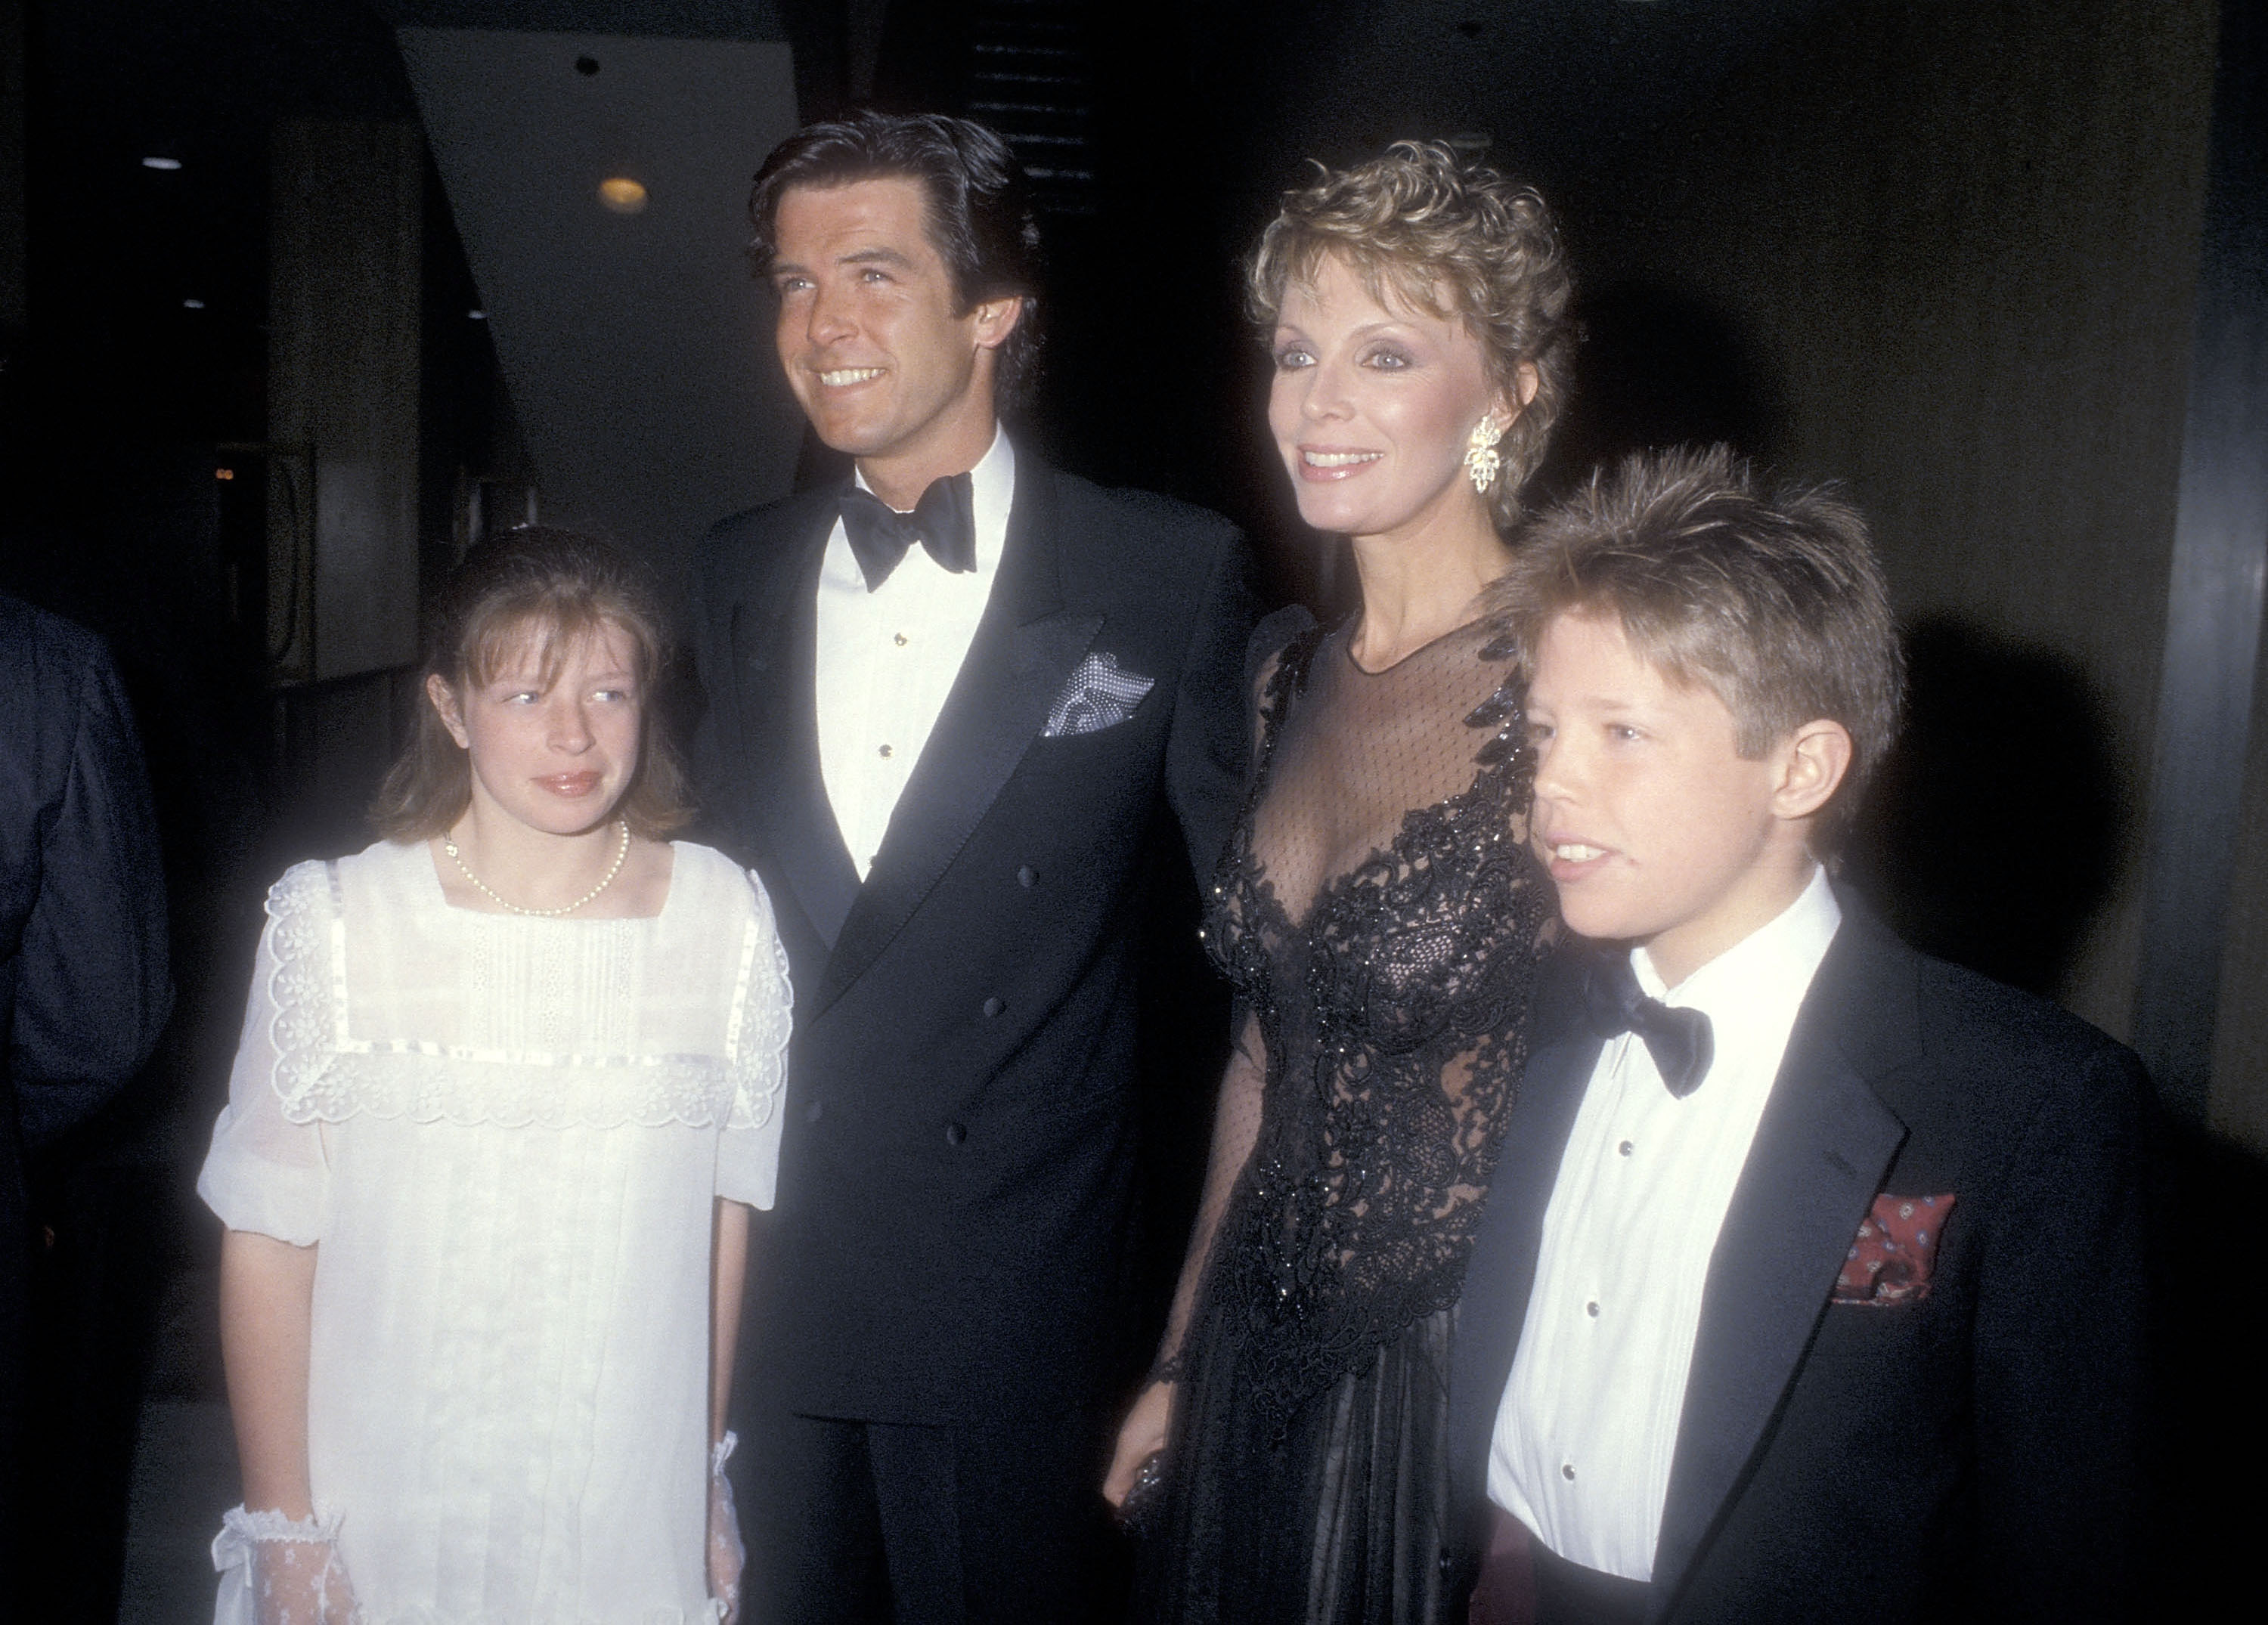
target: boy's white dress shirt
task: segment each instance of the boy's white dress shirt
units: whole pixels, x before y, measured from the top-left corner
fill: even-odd
[[[1797,1012],[1842,918],[1823,870],[1815,870],[1807,888],[1779,916],[1695,972],[1675,989],[1665,989],[1644,949],[1631,951],[1641,989],[1669,1005],[1702,1009],[1711,1018],[1715,1058],[1699,1085],[1683,1101],[1669,1094],[1642,1040],[1628,1033],[1605,1044],[1577,1114],[1546,1210],[1535,1275],[1516,1357],[1496,1420],[1488,1471],[1489,1496],[1569,1562],[1638,1581],[1650,1579],[1708,1269],[1719,1233],[1779,1069]]]
[[[997,430],[991,447],[970,472],[976,570],[968,573],[947,572],[921,546],[913,547],[879,588],[870,592],[839,517],[828,542],[818,585],[815,672],[817,728],[822,781],[843,839],[862,881],[867,876],[902,795],[964,662],[997,576],[1013,497],[1015,458],[1009,438]]]

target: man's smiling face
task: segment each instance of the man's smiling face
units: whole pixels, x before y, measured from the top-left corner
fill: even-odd
[[[884,176],[830,187],[792,187],[778,200],[771,279],[779,299],[776,341],[790,386],[824,443],[868,463],[954,474],[970,465],[990,443],[993,417],[990,356],[1015,323],[1018,301],[1008,299],[961,312],[951,271],[930,238],[924,188],[912,178]]]

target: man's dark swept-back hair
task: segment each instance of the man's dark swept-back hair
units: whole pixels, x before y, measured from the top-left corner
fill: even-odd
[[[920,182],[927,199],[928,234],[951,274],[961,313],[992,298],[1020,295],[1025,303],[1016,327],[999,349],[996,371],[996,401],[1004,414],[1027,407],[1038,371],[1040,345],[1041,237],[1028,180],[1005,139],[973,121],[938,114],[895,115],[862,110],[803,127],[772,151],[755,177],[748,207],[755,234],[749,250],[758,275],[768,276],[777,252],[776,224],[780,199],[792,187],[834,188],[868,179],[902,177]]]

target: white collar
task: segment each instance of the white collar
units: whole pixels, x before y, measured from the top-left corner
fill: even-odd
[[[1631,963],[1642,990],[1672,1006],[1701,1009],[1715,1022],[1767,1005],[1798,1005],[1839,926],[1842,915],[1823,867],[1815,864],[1809,882],[1789,906],[1773,919],[1689,974],[1675,989],[1666,988],[1645,948],[1631,949]]]

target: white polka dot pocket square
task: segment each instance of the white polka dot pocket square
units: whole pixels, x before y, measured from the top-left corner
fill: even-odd
[[[1089,652],[1063,687],[1051,706],[1043,737],[1051,739],[1089,735],[1128,720],[1154,684],[1154,679],[1124,669],[1111,652]]]

